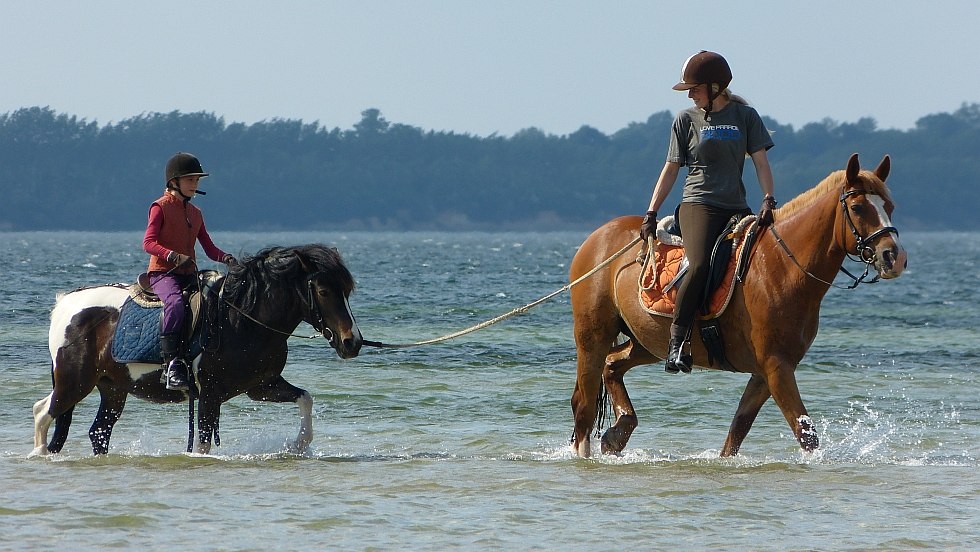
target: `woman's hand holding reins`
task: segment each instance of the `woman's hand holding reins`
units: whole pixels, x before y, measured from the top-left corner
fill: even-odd
[[[773,211],[776,207],[777,202],[772,195],[766,195],[761,206],[757,220],[760,227],[767,227],[772,224],[774,220],[773,215]]]
[[[643,219],[640,228],[640,236],[643,241],[647,241],[650,236],[655,235],[657,224],[657,212],[652,210],[646,212],[646,214]]]

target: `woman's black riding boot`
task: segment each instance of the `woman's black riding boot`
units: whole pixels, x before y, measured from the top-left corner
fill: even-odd
[[[161,355],[163,359],[163,372],[161,376],[161,383],[165,383],[167,389],[172,390],[185,391],[189,390],[187,368],[187,364],[183,359],[179,357],[179,348],[180,342],[179,335],[175,334],[164,334],[160,336],[161,351]]]
[[[684,353],[684,344],[687,339],[688,332],[688,328],[679,327],[672,324],[670,328],[671,336],[668,347],[668,353],[665,362],[665,371],[671,373],[676,373],[680,371],[687,373],[691,373],[693,362],[692,355]]]

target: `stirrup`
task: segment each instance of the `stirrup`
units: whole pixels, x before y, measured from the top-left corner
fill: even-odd
[[[667,358],[665,360],[665,371],[669,373],[679,373],[677,372],[691,373],[693,362],[692,356],[683,352],[684,344],[684,340],[678,343],[673,338],[669,341]]]
[[[165,384],[167,390],[182,391],[188,391],[190,387],[187,374],[187,364],[183,359],[175,358],[165,367],[161,375],[161,383]]]

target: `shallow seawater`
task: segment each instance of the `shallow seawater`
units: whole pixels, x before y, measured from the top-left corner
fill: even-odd
[[[579,460],[567,447],[572,425],[569,401],[575,377],[575,354],[567,293],[515,318],[442,344],[406,349],[364,349],[358,358],[342,362],[322,340],[292,340],[285,377],[314,396],[314,442],[299,456],[286,451],[300,428],[296,405],[256,403],[240,396],[222,406],[221,444],[208,455],[186,455],[187,405],[155,405],[131,398],[114,432],[109,456],[93,457],[86,433],[99,402],[96,393],[78,405],[63,454],[27,459],[32,446],[31,405],[50,391],[46,320],[57,291],[133,278],[145,265],[138,233],[0,233],[6,285],[0,291],[0,372],[4,377],[0,415],[1,549],[65,545],[75,549],[159,549],[189,546],[211,550],[317,549],[747,549],[760,550],[971,549],[976,543],[980,506],[980,380],[979,234],[903,234],[911,266],[902,278],[851,291],[831,290],[823,305],[820,334],[796,374],[822,444],[816,453],[802,453],[777,407],[765,405],[737,458],[717,458],[747,376],[712,372],[669,376],[658,366],[637,367],[626,378],[640,423],[622,456]],[[351,304],[366,339],[405,344],[458,331],[533,301],[565,284],[570,260],[586,233],[560,233],[347,233],[215,234],[215,240],[234,253],[315,241],[338,246],[359,283]]]

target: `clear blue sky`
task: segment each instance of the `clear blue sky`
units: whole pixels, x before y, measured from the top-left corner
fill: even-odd
[[[671,90],[685,57],[703,48],[725,54],[735,73],[732,90],[748,98],[762,114],[796,127],[826,118],[845,123],[872,116],[881,128],[910,128],[922,115],[954,111],[964,103],[980,102],[980,62],[978,56],[980,1],[730,1],[719,2],[472,0],[312,1],[132,1],[4,0],[0,5],[0,113],[37,105],[105,124],[148,112],[211,111],[229,123],[286,118],[346,129],[358,121],[362,110],[377,107],[387,120],[433,130],[509,135],[531,125],[551,134],[567,134],[586,124],[608,133],[663,110],[675,112],[690,105],[685,95]]]

